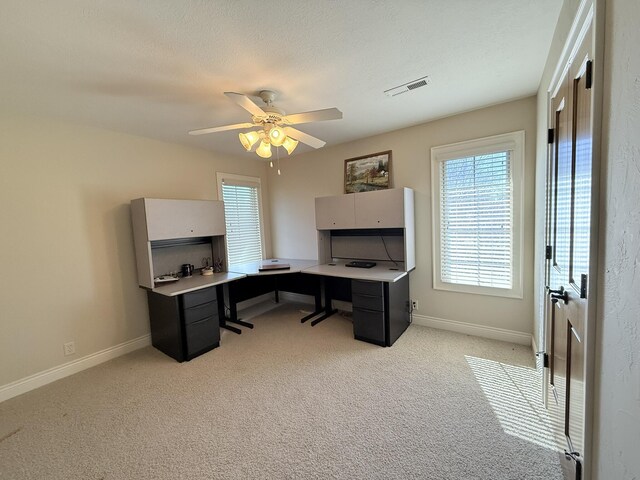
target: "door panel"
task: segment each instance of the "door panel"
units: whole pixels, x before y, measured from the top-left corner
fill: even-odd
[[[586,298],[581,298],[587,292],[581,292],[585,288],[588,280],[590,247],[591,221],[591,196],[592,180],[591,175],[592,165],[591,150],[592,146],[591,95],[591,90],[586,87],[586,72],[589,61],[585,58],[575,73],[573,99],[574,125],[574,155],[572,169],[572,197],[571,236],[569,274],[569,282],[572,288],[572,295],[576,298],[569,306],[574,327],[580,337],[584,338],[584,321],[586,314]],[[583,283],[583,274],[585,279]]]
[[[577,336],[577,332],[574,326],[568,321],[567,336],[568,342],[567,353],[569,360],[567,376],[570,380],[567,386],[566,409],[566,418],[565,433],[570,443],[568,446],[571,452],[584,452],[584,371],[583,367],[585,360],[584,342]]]

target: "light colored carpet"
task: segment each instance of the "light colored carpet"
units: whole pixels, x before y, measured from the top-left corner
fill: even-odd
[[[257,327],[237,335],[224,331],[220,348],[181,365],[150,346],[0,404],[0,479],[410,479],[562,479],[556,452],[544,445],[550,445],[530,348],[412,325],[392,348],[383,348],[353,340],[350,320],[337,315],[314,327],[299,323],[301,305],[282,305],[253,319]]]

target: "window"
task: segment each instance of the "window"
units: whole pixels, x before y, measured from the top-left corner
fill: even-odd
[[[511,133],[431,148],[432,177],[434,288],[462,292],[522,298],[522,228],[524,131]]]
[[[263,256],[260,178],[220,173],[217,173],[218,193],[219,199],[223,200],[224,204],[226,227],[226,245],[229,265],[233,265],[262,260]]]

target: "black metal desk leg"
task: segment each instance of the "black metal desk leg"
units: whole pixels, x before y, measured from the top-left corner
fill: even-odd
[[[320,283],[314,295],[315,301],[315,311],[307,315],[301,319],[301,323],[305,323],[307,321],[323,312],[322,303],[322,297],[321,292],[322,288]]]
[[[220,327],[233,332],[237,334],[241,334],[242,332],[241,330],[235,327],[228,325],[227,324],[225,320],[223,319],[220,323]]]
[[[325,297],[325,305],[324,309],[325,313],[320,317],[316,319],[311,322],[311,326],[314,326],[329,317],[336,313],[337,313],[337,309],[332,309],[332,300],[330,290],[325,283],[326,283],[323,276],[322,284],[324,285]]]
[[[325,313],[320,317],[316,319],[311,322],[311,326],[314,326],[333,315],[333,314],[337,313],[337,309],[331,309]]]
[[[228,288],[229,296],[229,306],[230,316],[226,318],[226,322],[232,323],[253,329],[254,325],[252,323],[241,321],[243,320],[238,319],[237,310],[237,303],[233,286],[230,283]]]
[[[305,323],[306,322],[310,319],[318,315],[324,311],[322,310],[317,310],[307,315],[300,320],[301,323]]]
[[[226,329],[233,332],[237,334],[241,334],[242,332],[241,330],[235,327],[227,325],[226,319],[227,320],[225,311],[224,310],[224,294],[223,290],[222,285],[216,286],[216,290],[218,301],[218,309],[219,327]]]

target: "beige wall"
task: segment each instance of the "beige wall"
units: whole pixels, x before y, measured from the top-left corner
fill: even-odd
[[[600,276],[598,300],[598,352],[596,360],[596,401],[594,453],[596,479],[640,479],[640,356],[640,75],[640,57],[637,47],[640,43],[640,3],[636,0],[607,0],[606,7],[602,161],[600,239]]]
[[[281,161],[282,176],[278,176],[273,169],[269,172],[274,255],[297,258],[317,258],[317,248],[314,211],[314,197],[343,193],[344,159],[386,150],[392,150],[392,174],[394,187],[410,187],[415,190],[416,210],[416,269],[411,275],[411,296],[419,301],[419,315],[459,321],[528,333],[532,332],[533,290],[533,201],[536,127],[535,111],[536,105],[535,96],[479,110],[333,147],[323,149]],[[524,229],[524,299],[513,299],[439,291],[432,289],[431,192],[430,163],[430,147],[507,132],[526,130]]]
[[[223,158],[204,151],[123,134],[40,119],[6,115],[0,117],[0,246],[3,273],[0,278],[0,386],[149,333],[146,295],[137,285],[129,208],[129,200],[139,197],[217,199],[216,171],[260,176],[268,193],[265,165],[251,159]],[[63,342],[74,341],[77,354],[63,357]],[[266,208],[266,239],[270,238],[268,212]]]

